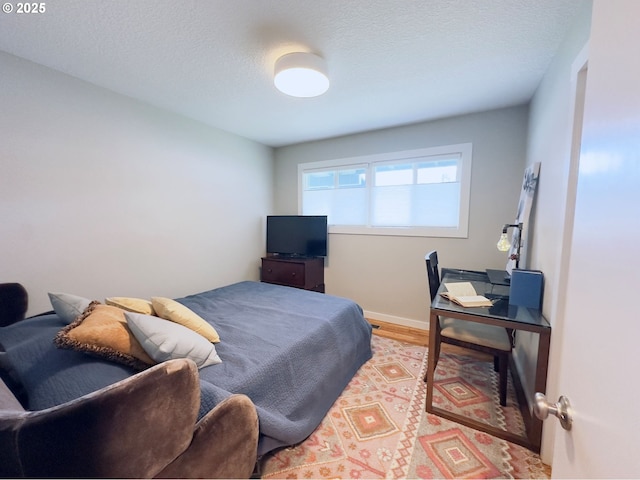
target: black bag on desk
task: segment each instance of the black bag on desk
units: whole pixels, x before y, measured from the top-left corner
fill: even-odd
[[[543,273],[537,270],[513,269],[511,275],[509,304],[541,310],[542,306],[543,290]]]

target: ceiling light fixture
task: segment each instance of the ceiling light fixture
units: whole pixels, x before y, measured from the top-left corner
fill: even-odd
[[[313,97],[321,95],[327,91],[330,83],[326,71],[326,62],[320,56],[310,53],[297,52],[284,55],[276,60],[274,71],[274,83],[277,89],[288,95],[296,97]]]

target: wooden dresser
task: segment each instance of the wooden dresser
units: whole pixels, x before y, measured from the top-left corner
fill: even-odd
[[[293,257],[269,256],[262,258],[261,281],[263,282],[288,286],[324,293],[325,292],[324,275],[324,257]]]

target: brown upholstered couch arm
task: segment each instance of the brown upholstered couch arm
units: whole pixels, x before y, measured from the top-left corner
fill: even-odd
[[[254,405],[245,397],[228,399],[210,412],[196,425],[200,399],[200,392],[197,367],[192,361],[183,359],[165,362],[124,380],[62,405],[35,412],[17,411],[13,402],[4,395],[4,407],[0,404],[0,476],[19,477],[62,477],[151,478],[159,474],[175,477],[214,476],[234,477],[249,476],[255,464],[257,447],[257,424]],[[236,452],[245,452],[241,459]]]
[[[256,463],[258,439],[258,419],[255,407],[246,395],[233,395],[219,404],[199,422],[194,433],[193,441],[187,450],[157,476],[159,478],[250,478]]]

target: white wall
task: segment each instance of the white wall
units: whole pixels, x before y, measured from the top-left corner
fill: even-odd
[[[273,153],[270,148],[147,105],[5,53],[0,53],[1,86],[0,91],[0,244],[0,282],[23,282],[30,295],[30,315],[51,309],[46,292],[62,291],[100,300],[107,296],[166,296],[174,298],[245,279],[258,279],[260,257],[264,251],[263,223],[265,215],[272,210]]]
[[[469,236],[465,239],[348,235],[330,234],[329,253],[325,275],[327,293],[348,297],[358,302],[372,317],[427,329],[429,300],[424,257],[429,250],[437,249],[441,266],[480,269],[488,267],[504,268],[507,256],[495,248],[503,224],[515,221],[526,155],[527,106],[521,106],[487,112],[284,147],[276,149],[275,214],[297,214],[297,167],[299,163],[469,142],[473,142],[473,157]]]
[[[567,203],[573,111],[575,93],[572,89],[572,65],[577,56],[588,41],[591,21],[591,1],[585,1],[580,15],[576,17],[575,23],[546,73],[531,103],[527,152],[527,163],[541,162],[540,177],[536,199],[532,215],[533,236],[530,240],[529,268],[542,270],[545,277],[545,285],[543,311],[552,326],[550,364],[549,362],[547,397],[554,403],[558,397],[556,376],[560,353],[559,349],[562,318],[558,318],[557,311],[563,290],[559,284],[563,236],[573,213]],[[524,386],[529,399],[533,398],[533,374],[537,343],[537,336],[519,332],[516,354],[522,378],[526,379]],[[543,462],[551,463],[553,443],[553,432],[557,422],[548,421],[544,423],[542,453]]]

